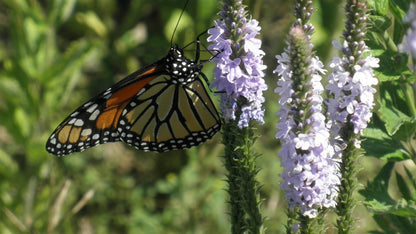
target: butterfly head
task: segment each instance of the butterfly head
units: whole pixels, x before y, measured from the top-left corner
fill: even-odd
[[[165,66],[168,74],[172,77],[172,81],[185,85],[193,81],[197,78],[201,71],[202,66],[197,64],[193,61],[185,57],[182,49],[177,47],[179,46],[175,45],[171,47],[169,52],[166,58],[166,64]]]

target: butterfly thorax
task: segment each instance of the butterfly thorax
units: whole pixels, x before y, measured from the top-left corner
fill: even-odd
[[[178,83],[182,85],[185,85],[192,82],[197,78],[200,73],[202,66],[197,64],[193,61],[185,57],[182,50],[175,45],[170,50],[168,54],[165,59],[166,62],[165,67],[167,72],[171,77],[173,83]]]

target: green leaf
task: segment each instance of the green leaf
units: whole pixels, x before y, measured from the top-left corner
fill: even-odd
[[[402,21],[402,20],[406,15],[409,8],[409,6],[412,0],[391,0],[389,5],[390,7],[391,12],[393,13],[394,17]],[[374,0],[376,1],[378,0]]]
[[[410,199],[412,200],[416,200],[416,181],[414,177],[410,172],[406,166],[404,168],[408,178],[409,178],[409,180],[413,187],[411,191],[412,198]]]
[[[55,0],[51,2],[51,10],[49,14],[49,23],[56,26],[61,24],[68,20],[68,18],[72,15],[76,2],[76,0]]]
[[[405,217],[416,218],[416,202],[411,200],[400,199],[396,204],[393,209],[388,212],[389,213],[399,216]]]
[[[383,202],[380,202],[376,200],[372,200],[368,201],[364,201],[363,204],[367,206],[372,212],[379,213],[384,213],[393,207],[392,206],[392,205],[387,204]]]
[[[374,31],[379,33],[383,33],[390,27],[392,23],[390,18],[386,16],[370,15],[369,15],[368,19],[371,26],[371,31]]]
[[[21,135],[25,137],[28,137],[31,132],[31,131],[33,124],[30,119],[28,115],[22,108],[19,107],[15,109],[14,116],[14,120],[16,124],[17,125]]]
[[[97,48],[96,45],[93,45],[84,40],[80,40],[70,44],[69,47],[65,53],[59,60],[48,72],[45,78],[44,82],[48,88],[45,94],[45,99],[47,102],[46,104],[51,107],[51,110],[56,110],[56,107],[67,101],[71,96],[70,94],[81,76],[81,71],[92,52]]]
[[[415,117],[408,122],[404,122],[400,127],[393,137],[396,139],[397,139],[404,142],[411,142],[414,135],[416,131],[416,124]]]
[[[380,59],[379,68],[375,69],[375,74],[379,81],[382,82],[398,80],[402,77],[402,73],[410,71],[407,66],[408,61],[408,57],[405,55],[400,53],[377,49],[379,50],[371,50],[372,54]]]
[[[409,83],[412,82],[416,81],[416,74],[413,72],[409,70],[403,74],[405,77],[405,82]]]
[[[393,37],[394,43],[398,44],[401,42],[406,31],[406,27],[403,23],[404,18],[406,17],[408,9],[409,9],[410,0],[391,0],[389,6],[390,4],[390,9],[393,16],[394,25],[395,25],[393,32]]]
[[[395,164],[390,162],[382,168],[376,177],[371,183],[367,183],[366,189],[359,191],[365,198],[364,204],[366,205],[370,212],[372,212],[376,221],[385,232],[390,232],[393,230],[400,233],[411,233],[416,227],[414,223],[410,218],[414,219],[416,216],[416,206],[415,201],[402,199],[398,201],[393,200],[388,193],[388,183]]]
[[[27,95],[22,89],[21,85],[17,80],[12,77],[8,76],[5,74],[0,74],[0,91],[2,99],[2,101],[6,102],[13,105],[20,106],[26,103],[28,103]],[[13,115],[9,112],[9,116]]]
[[[50,155],[46,153],[45,149],[45,145],[46,139],[44,138],[38,138],[34,139],[31,139],[31,140],[25,147],[28,152],[27,153],[27,158],[28,162],[35,165],[40,164],[43,162],[47,161],[48,157],[50,157]]]
[[[105,23],[102,21],[96,13],[92,11],[89,11],[85,13],[77,13],[76,15],[76,19],[79,23],[84,25],[88,27],[94,31],[98,36],[102,37],[106,37],[108,33],[108,30]]]
[[[134,49],[135,48],[140,44],[144,42],[147,38],[146,26],[143,24],[137,24],[133,29],[129,30],[126,32],[119,38],[115,41],[115,46],[117,50],[117,52],[121,54],[125,54],[130,50]]]
[[[23,23],[24,28],[24,35],[27,37],[26,40],[28,48],[29,51],[36,52],[41,41],[42,40],[45,33],[46,27],[45,28],[43,24],[42,26],[42,22],[37,21],[33,18],[26,17]]]
[[[407,185],[404,179],[400,174],[396,172],[396,181],[400,192],[403,196],[404,199],[409,200],[411,199],[411,193],[410,189]]]
[[[388,193],[388,183],[395,163],[391,162],[387,162],[377,175],[372,182],[368,182],[364,189],[358,192],[365,197],[365,201],[370,203],[372,205],[376,204],[375,208],[376,207],[381,208],[385,207],[385,205],[394,204],[394,200],[390,196]],[[378,202],[374,203],[374,201],[375,200]]]
[[[31,5],[30,7],[29,1],[21,0],[4,0],[5,3],[11,8],[16,11],[23,12],[28,12],[32,7]]]
[[[0,149],[0,174],[2,174],[2,176],[6,177],[6,178],[14,174],[18,171],[18,164],[12,159],[11,155]]]
[[[402,90],[400,86],[393,83],[394,82],[390,82],[385,84],[380,85],[379,93],[381,98],[379,100],[380,107],[378,111],[378,114],[381,120],[384,121],[387,132],[390,136],[394,135],[399,128],[406,122],[412,122],[413,118],[403,111],[408,111],[405,95]]]
[[[398,141],[391,137],[385,132],[378,128],[368,127],[364,133],[366,140],[362,142],[362,147],[366,150],[367,154],[387,161],[401,161],[406,160],[411,158],[409,154],[403,149],[403,145]]]
[[[381,119],[385,122],[385,126],[387,131],[389,135],[394,135],[399,128],[406,122],[410,121],[413,119],[409,116],[408,116],[395,107],[390,105],[389,106],[385,105],[382,105],[379,110],[379,115]]]
[[[385,203],[373,200],[372,201],[364,202],[365,205],[373,212],[377,214],[390,214],[399,216],[404,217],[416,218],[416,205],[414,201],[407,201],[404,199],[400,199],[397,203],[393,204],[390,205]]]
[[[400,217],[395,215],[387,214],[374,214],[373,218],[377,223],[383,231],[379,233],[387,234],[408,233],[413,233],[415,229],[413,222],[407,218]]]
[[[368,0],[367,3],[370,9],[374,9],[378,14],[382,15],[386,15],[388,8],[388,0]]]

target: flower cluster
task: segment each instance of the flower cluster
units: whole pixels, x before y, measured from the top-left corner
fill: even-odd
[[[275,91],[280,95],[280,109],[277,113],[280,117],[277,126],[278,131],[276,137],[282,142],[282,148],[279,154],[284,172],[280,175],[283,179],[281,186],[286,195],[286,199],[291,208],[299,207],[301,214],[312,218],[316,217],[320,208],[336,207],[337,188],[340,183],[337,161],[333,160],[334,151],[329,142],[329,133],[325,123],[325,117],[322,113],[322,100],[323,87],[321,83],[322,75],[325,71],[322,64],[317,57],[311,58],[311,45],[307,44],[302,48],[297,49],[299,43],[305,43],[306,36],[301,28],[295,26],[290,33],[289,46],[282,55],[277,55],[278,65],[274,72],[279,75],[278,86]],[[299,64],[294,68],[296,61],[306,61]],[[305,52],[300,51],[307,48]],[[307,74],[302,76],[297,74]],[[302,70],[306,72],[298,72]]]
[[[207,40],[212,43],[207,49],[219,52],[212,60],[217,64],[214,70],[215,80],[211,85],[222,93],[222,102],[221,107],[224,119],[236,119],[236,112],[241,111],[241,115],[237,117],[239,120],[238,124],[240,128],[247,127],[250,120],[256,120],[263,124],[264,109],[261,106],[264,101],[263,92],[267,87],[263,78],[265,74],[263,71],[266,67],[262,60],[264,53],[260,48],[261,44],[261,40],[255,37],[260,33],[260,27],[257,20],[245,18],[246,12],[240,1],[238,1],[234,10],[232,6],[225,5],[221,15],[223,19],[214,23],[215,27],[208,30],[209,36]]]
[[[409,29],[407,31],[405,39],[399,46],[399,48],[401,51],[410,53],[413,58],[414,61],[416,61],[416,5],[412,3],[410,6],[408,13],[405,19],[405,23],[409,23],[410,25]],[[415,63],[414,71],[416,72],[416,65]]]
[[[375,77],[372,69],[378,67],[379,60],[370,55],[363,57],[369,51],[364,39],[366,30],[366,23],[367,19],[366,12],[366,6],[364,1],[348,1],[345,8],[347,18],[345,31],[343,33],[345,40],[342,46],[338,41],[333,43],[335,49],[340,51],[343,56],[335,56],[329,65],[332,69],[331,73],[328,77],[328,83],[326,87],[329,98],[327,103],[330,119],[327,126],[331,129],[331,140],[334,144],[342,146],[335,149],[337,154],[341,157],[341,149],[345,147],[351,139],[355,148],[360,148],[360,137],[366,127],[372,116],[372,109],[374,105],[374,94],[376,91],[372,86],[376,85],[378,81]]]
[[[356,62],[353,68],[353,74],[348,70],[349,60],[346,56],[341,57],[335,56],[329,66],[332,68],[332,72],[328,77],[328,84],[326,88],[332,97],[328,101],[328,111],[330,114],[330,120],[328,124],[331,129],[331,133],[335,136],[346,135],[342,133],[349,121],[353,126],[353,134],[362,135],[363,131],[366,127],[372,116],[372,109],[374,105],[374,94],[376,91],[372,86],[376,85],[378,81],[375,77],[372,69],[378,67],[379,59],[369,56]],[[338,43],[334,43],[334,47],[339,50],[345,50],[347,45],[342,46]],[[353,138],[355,148],[360,148],[360,142],[359,138]]]

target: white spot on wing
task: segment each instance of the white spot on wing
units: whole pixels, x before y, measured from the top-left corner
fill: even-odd
[[[93,102],[89,102],[85,104],[84,103],[84,107],[87,107],[91,105],[92,103]]]
[[[81,136],[87,136],[91,134],[92,132],[92,130],[88,128],[89,129],[83,129],[81,133]]]
[[[108,100],[112,95],[111,93],[110,93],[106,95],[105,94],[104,99]]]
[[[74,125],[79,127],[84,125],[84,121],[81,119],[77,119],[74,124]]]
[[[99,105],[95,103],[95,104],[89,107],[86,111],[90,113],[92,113],[98,106]]]
[[[91,115],[90,114],[89,120],[94,121],[95,121],[98,116],[100,112],[97,108]]]

